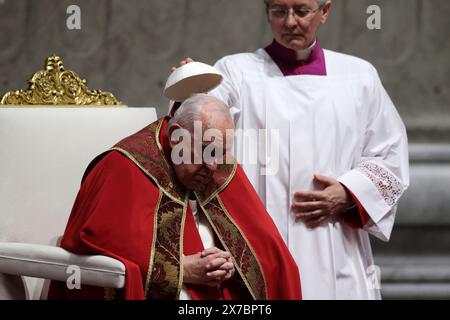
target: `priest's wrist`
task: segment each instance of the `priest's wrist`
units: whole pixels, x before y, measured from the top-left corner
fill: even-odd
[[[357,205],[354,201],[353,204],[350,205],[346,207],[343,211],[344,215],[345,214],[350,212],[357,207]]]
[[[198,254],[186,256],[185,254],[183,257],[183,283],[190,284],[201,285],[205,284],[208,280],[204,274],[205,273],[204,269],[199,261],[199,260],[203,260],[202,259],[199,252]]]
[[[350,212],[357,207],[357,205],[352,196],[349,190],[342,184],[341,184],[343,187],[346,193],[346,203],[342,211],[342,213],[344,213],[345,214]]]
[[[190,276],[191,278],[189,267],[189,262],[186,258],[186,256],[183,256],[183,283],[190,283]]]

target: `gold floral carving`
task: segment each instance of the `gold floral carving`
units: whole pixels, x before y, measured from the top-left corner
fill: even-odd
[[[75,72],[65,69],[61,58],[54,54],[46,59],[45,69],[35,73],[30,81],[28,90],[21,90],[9,92],[4,95],[0,101],[0,105],[7,106],[54,105],[94,106],[125,106],[115,98],[113,94],[96,90],[89,90],[86,85],[86,80],[82,80]]]

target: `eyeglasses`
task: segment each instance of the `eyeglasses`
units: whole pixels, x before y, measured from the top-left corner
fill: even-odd
[[[275,20],[283,20],[287,18],[291,13],[291,10],[293,13],[295,18],[298,19],[306,19],[312,16],[313,14],[322,9],[322,6],[320,6],[315,10],[303,6],[301,7],[293,8],[289,8],[282,6],[273,6],[268,9],[269,17],[270,20],[274,19]]]

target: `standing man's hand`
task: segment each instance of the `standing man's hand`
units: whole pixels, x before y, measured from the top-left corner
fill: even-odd
[[[180,61],[179,65],[180,67],[186,64],[193,62],[193,59],[189,57],[185,59],[181,61]],[[177,69],[176,67],[172,67],[171,70],[171,72],[173,72]]]
[[[183,260],[183,269],[184,275],[183,279],[185,283],[188,283],[200,285],[216,286],[229,279],[234,275],[234,266],[231,260],[231,254],[215,247],[213,247],[195,255],[185,256]]]
[[[294,202],[292,206],[292,209],[297,221],[301,220],[310,228],[315,228],[317,227],[330,217],[341,213],[351,208],[354,204],[352,197],[343,185],[333,178],[323,176],[315,175],[315,180],[321,183],[325,186],[325,189],[321,191],[314,191],[296,192],[294,196]]]

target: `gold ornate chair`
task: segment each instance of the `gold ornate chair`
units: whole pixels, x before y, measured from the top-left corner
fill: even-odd
[[[55,246],[63,232],[84,171],[91,159],[113,145],[120,139],[137,131],[156,119],[155,108],[128,108],[122,104],[110,93],[88,89],[85,82],[75,72],[65,69],[59,56],[52,56],[47,59],[44,70],[36,72],[30,81],[28,90],[22,90],[6,93],[0,100],[0,144],[2,151],[0,164],[0,299],[42,299],[44,279],[67,281],[71,265],[79,267],[81,284],[100,286],[107,288],[121,288],[124,284],[125,267],[119,261],[103,256],[78,256]]]

